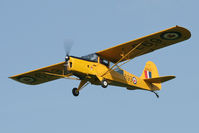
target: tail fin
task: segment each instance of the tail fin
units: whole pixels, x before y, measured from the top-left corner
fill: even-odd
[[[146,82],[150,84],[152,84],[151,89],[154,90],[160,90],[161,88],[161,83],[165,82],[174,78],[176,77],[174,76],[169,76],[159,77],[159,75],[158,70],[156,66],[152,61],[148,61],[146,64],[142,74],[140,78],[144,79],[145,81]]]
[[[159,74],[156,66],[152,61],[148,61],[145,66],[145,67],[141,76],[142,79],[147,79],[157,77],[159,77]]]

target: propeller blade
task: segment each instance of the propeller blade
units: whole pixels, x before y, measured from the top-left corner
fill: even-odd
[[[66,55],[69,55],[72,47],[74,45],[74,41],[70,39],[68,39],[64,41],[64,47]]]
[[[70,39],[68,39],[64,41],[64,46],[66,57],[65,55],[65,60],[64,71],[64,75],[71,73],[67,70],[68,61],[70,57],[69,55],[72,47],[74,45],[74,41]]]

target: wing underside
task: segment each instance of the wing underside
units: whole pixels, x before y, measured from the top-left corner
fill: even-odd
[[[61,63],[56,64],[42,68],[31,71],[17,75],[9,77],[10,78],[22,83],[30,85],[35,85],[40,84],[46,82],[47,82],[61,78],[63,77],[59,76],[56,75],[63,75],[64,65],[65,62],[61,62]],[[49,74],[49,73],[53,73],[54,74]]]
[[[140,38],[112,47],[95,53],[97,54],[105,59],[110,61],[114,63],[118,62],[121,58],[131,50],[141,43],[143,44],[141,45],[134,50],[133,52],[128,55],[128,57],[122,60],[121,61],[121,62],[126,60],[134,58],[144,54],[146,54],[158,49],[169,46],[176,43],[186,40],[190,38],[191,34],[188,30],[184,28],[179,26],[176,26],[171,28],[155,33]]]

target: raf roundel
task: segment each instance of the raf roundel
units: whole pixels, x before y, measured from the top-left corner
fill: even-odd
[[[22,76],[24,77],[20,77],[17,79],[21,82],[26,83],[32,83],[36,80],[34,78],[27,76]]]
[[[167,40],[175,40],[180,38],[181,36],[182,35],[178,32],[166,32],[161,34],[161,38]]]
[[[137,80],[134,76],[133,78],[133,83],[136,84],[137,84]]]

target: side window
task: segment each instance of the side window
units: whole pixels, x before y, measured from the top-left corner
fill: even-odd
[[[100,59],[100,63],[105,65],[109,67],[109,61],[105,60],[101,58]]]
[[[115,71],[123,75],[123,73],[124,73],[122,69],[118,68],[116,69],[115,70]]]

